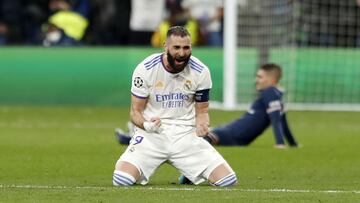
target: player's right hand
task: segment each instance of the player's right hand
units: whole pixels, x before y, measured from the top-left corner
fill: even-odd
[[[155,117],[156,118],[151,118],[150,121],[145,121],[143,124],[145,131],[151,133],[160,133],[161,131],[161,120],[159,118]]]

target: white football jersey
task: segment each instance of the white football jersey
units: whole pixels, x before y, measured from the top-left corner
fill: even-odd
[[[208,67],[195,57],[191,56],[188,64],[182,72],[174,74],[167,71],[164,66],[162,61],[163,53],[158,53],[148,57],[137,66],[133,72],[131,92],[135,97],[148,99],[143,115],[146,120],[149,120],[153,117],[159,117],[162,123],[185,125],[195,125],[195,92],[202,90],[211,89],[212,85],[211,77]]]

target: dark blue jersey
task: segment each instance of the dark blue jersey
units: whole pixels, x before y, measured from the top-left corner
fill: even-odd
[[[284,137],[290,145],[297,146],[296,141],[292,135],[287,123],[282,100],[283,93],[275,87],[271,87],[259,92],[258,98],[253,102],[251,109],[240,118],[222,127],[216,128],[211,131],[219,137],[219,145],[248,145],[256,138],[271,124],[274,132],[276,144],[284,144]]]

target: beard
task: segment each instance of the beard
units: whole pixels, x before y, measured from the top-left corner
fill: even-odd
[[[174,57],[169,53],[167,53],[167,59],[171,68],[173,72],[174,73],[178,73],[184,70],[184,69],[188,63],[190,59],[191,55],[191,52],[188,56],[180,57]],[[178,62],[184,62],[181,64],[176,64],[175,61]]]

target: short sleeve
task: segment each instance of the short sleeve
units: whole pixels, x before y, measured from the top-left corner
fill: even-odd
[[[197,91],[202,90],[211,89],[212,87],[212,81],[210,72],[208,68],[203,68],[205,69],[201,72],[198,85],[197,90]]]
[[[132,78],[131,93],[135,96],[141,98],[146,98],[149,96],[149,92],[148,83],[145,73],[144,74],[145,69],[142,64],[139,64],[135,69],[133,73]]]

